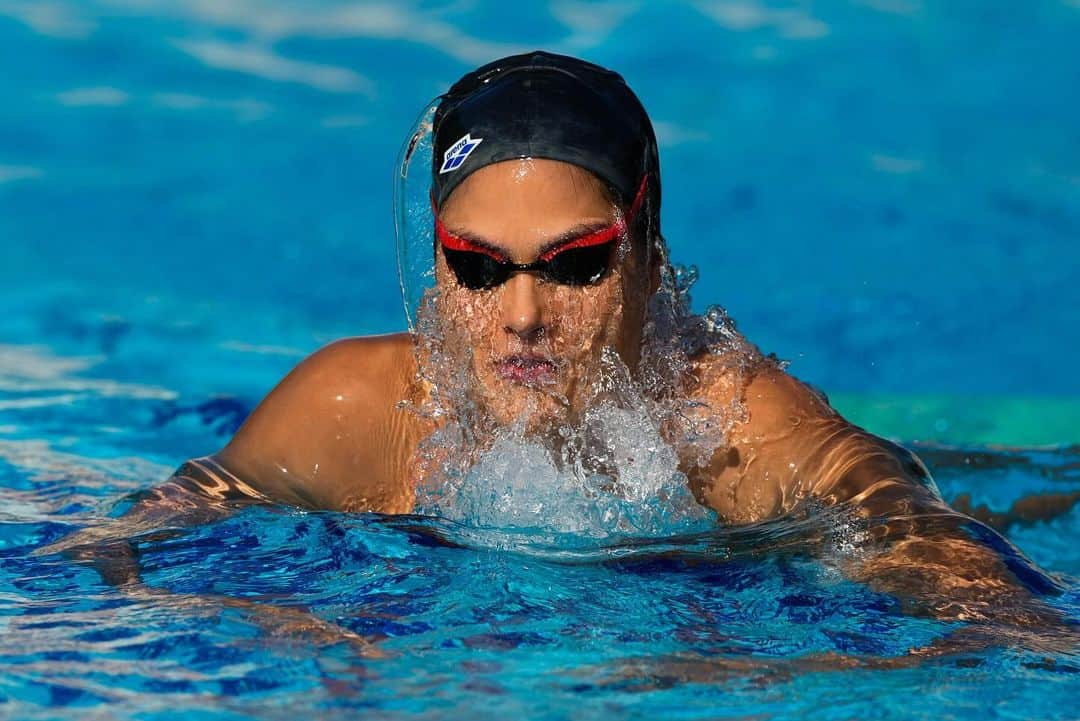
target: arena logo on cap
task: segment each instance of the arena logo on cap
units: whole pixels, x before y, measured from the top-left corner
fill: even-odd
[[[453,171],[459,168],[476,148],[483,140],[483,138],[472,139],[469,133],[467,133],[452,145],[444,154],[444,161],[439,172],[441,174]]]

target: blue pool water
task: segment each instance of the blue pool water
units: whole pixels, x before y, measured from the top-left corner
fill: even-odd
[[[696,302],[725,304],[749,338],[783,357],[861,424],[914,446],[931,467],[944,494],[1002,511],[1023,495],[1080,490],[1080,136],[1079,6],[1072,0],[1038,2],[889,0],[811,3],[743,0],[684,3],[399,3],[155,0],[0,0],[0,630],[0,718],[114,718],[477,717],[582,718],[1076,718],[1080,663],[1074,652],[999,638],[987,647],[912,663],[889,661],[963,628],[902,614],[896,601],[845,580],[829,561],[838,526],[829,516],[608,546],[470,530],[443,521],[247,508],[220,522],[134,538],[147,590],[137,597],[117,592],[88,562],[32,551],[121,511],[124,495],[153,486],[186,458],[217,450],[279,377],[304,355],[335,336],[400,330],[405,324],[394,272],[390,178],[401,137],[425,102],[471,66],[508,52],[539,47],[581,54],[624,73],[657,121],[664,172],[664,228],[675,259],[701,268]],[[1073,620],[1080,618],[1080,510],[1009,530],[1008,537],[1062,587],[1046,601]],[[821,537],[825,545],[810,557],[794,550]]]

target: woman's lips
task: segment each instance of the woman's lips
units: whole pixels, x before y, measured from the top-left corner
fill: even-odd
[[[558,370],[556,364],[550,360],[541,356],[513,355],[504,358],[496,364],[496,372],[499,377],[505,380],[522,385],[531,387],[553,384]]]

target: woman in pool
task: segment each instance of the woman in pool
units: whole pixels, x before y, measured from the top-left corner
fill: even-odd
[[[189,462],[131,512],[149,523],[185,508],[192,519],[211,517],[236,499],[270,500],[319,509],[409,514],[446,459],[426,439],[447,422],[467,425],[477,447],[500,428],[514,427],[522,435],[557,447],[603,395],[622,383],[682,402],[662,427],[695,497],[729,524],[774,518],[816,500],[870,520],[866,554],[853,556],[847,571],[876,588],[910,597],[934,589],[929,610],[940,616],[967,619],[992,617],[1005,607],[1014,620],[1037,614],[1025,585],[1042,578],[1003,538],[944,504],[920,459],[904,449],[849,424],[816,392],[789,375],[726,327],[656,349],[658,295],[671,279],[659,226],[661,187],[656,142],[647,114],[620,76],[580,60],[538,52],[502,59],[466,75],[442,98],[434,119],[431,197],[434,214],[435,290],[426,307],[438,330],[438,344],[418,333],[340,340],[308,357],[271,392],[219,454]],[[703,456],[701,439],[678,429],[679,420],[695,428],[707,426],[723,431]],[[455,382],[429,373],[434,355],[454,371]],[[709,325],[686,315],[680,333]],[[416,412],[435,403],[440,413]]]

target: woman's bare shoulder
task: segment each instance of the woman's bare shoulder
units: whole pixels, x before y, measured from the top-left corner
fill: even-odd
[[[415,364],[412,338],[407,334],[344,338],[322,347],[297,365],[258,405],[217,459],[233,473],[272,498],[314,507],[343,507],[354,494],[366,495],[368,484],[383,487],[398,479],[384,478],[386,461],[406,452],[411,437],[408,411],[400,408],[400,401],[410,400],[415,393]],[[365,488],[353,489],[358,483]]]
[[[299,364],[289,376],[298,375],[298,380],[316,376],[321,381],[334,379],[346,384],[355,383],[361,384],[375,380],[386,380],[386,374],[391,371],[404,372],[411,377],[415,372],[414,348],[412,336],[408,332],[382,335],[348,337],[336,340],[320,348]]]
[[[793,498],[791,491],[801,463],[821,431],[828,427],[836,429],[847,424],[830,406],[823,395],[788,373],[776,359],[758,354],[705,354],[694,359],[695,395],[712,413],[722,413],[722,425],[726,430],[726,442],[716,451],[707,467],[692,469],[687,473],[700,499],[730,522],[749,522],[772,517],[787,510]]]
[[[694,393],[714,407],[742,407],[743,420],[754,425],[773,425],[779,419],[787,419],[794,410],[807,415],[837,417],[824,393],[787,372],[784,364],[773,356],[762,355],[753,348],[739,349],[721,353],[703,353],[691,359],[695,385]]]

